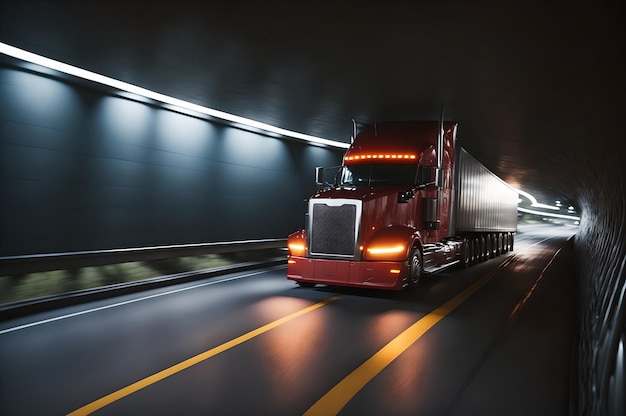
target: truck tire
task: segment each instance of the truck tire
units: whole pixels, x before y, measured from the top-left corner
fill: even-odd
[[[499,247],[499,233],[494,233],[493,236],[493,243],[494,241],[493,248],[493,253],[494,257],[496,257],[500,254]]]
[[[479,263],[483,260],[482,247],[480,243],[481,239],[479,238],[475,238],[474,241],[474,264],[478,264]]]
[[[487,240],[484,235],[480,237],[481,245],[481,261],[483,262],[488,260],[488,251],[487,249],[488,245]]]
[[[422,255],[420,250],[416,247],[412,252],[410,257],[409,270],[409,284],[412,289],[419,286],[422,277],[423,271]]]
[[[468,239],[464,239],[463,242],[463,250],[461,258],[461,267],[465,269],[466,268],[468,268],[471,264],[471,251],[470,244]]]
[[[514,235],[513,233],[509,233],[510,238],[509,247],[509,251],[513,251],[514,249]]]
[[[301,287],[306,288],[311,288],[315,286],[315,283],[310,282],[306,282],[298,281],[299,282],[295,282]]]

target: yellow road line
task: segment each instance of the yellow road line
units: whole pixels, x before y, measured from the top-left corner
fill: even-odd
[[[453,298],[420,319],[387,344],[330,390],[305,412],[304,416],[335,415],[370,381],[437,323],[461,304],[497,274],[499,270],[505,267],[513,260],[515,256],[511,256],[490,273],[479,280]]]
[[[80,408],[68,414],[72,416],[79,415],[88,415],[114,402],[177,373],[247,341],[283,324],[296,318],[322,307],[339,298],[338,294],[301,310],[297,311],[249,332],[234,339],[186,360],[166,369],[147,377],[99,399]]]

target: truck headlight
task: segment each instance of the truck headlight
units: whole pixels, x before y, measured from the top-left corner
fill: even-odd
[[[404,251],[405,250],[404,245],[397,245],[395,246],[385,246],[371,247],[366,250],[369,254],[376,256],[377,255],[387,255],[391,254],[400,253]]]
[[[304,244],[300,243],[290,243],[292,244],[288,244],[288,246],[289,254],[295,256],[304,256],[306,251],[306,247]]]
[[[306,253],[306,242],[304,229],[300,231],[292,234],[288,237],[287,242],[287,246],[290,256],[295,256],[304,257]]]
[[[406,256],[406,247],[402,244],[395,244],[391,245],[373,245],[365,249],[364,258],[366,260],[379,260],[396,261],[403,260]]]

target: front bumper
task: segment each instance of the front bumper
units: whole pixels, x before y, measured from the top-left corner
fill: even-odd
[[[408,284],[409,265],[405,262],[381,261],[373,262],[323,259],[288,256],[288,262],[287,279],[302,282],[345,286],[374,288],[390,290],[403,290]]]

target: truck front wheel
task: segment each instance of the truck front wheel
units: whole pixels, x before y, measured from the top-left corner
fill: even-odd
[[[420,250],[416,248],[411,254],[410,261],[410,275],[409,275],[411,287],[416,287],[419,285],[422,275],[423,270],[422,257]]]

